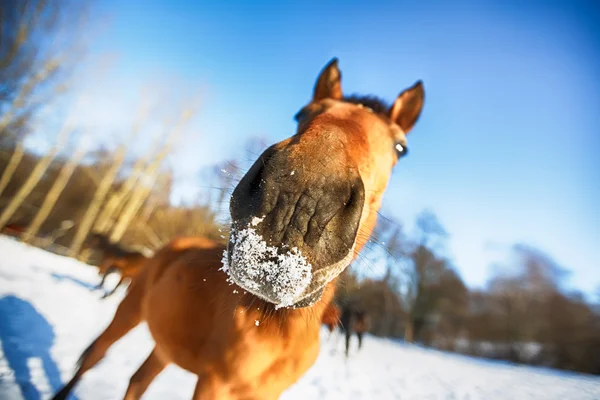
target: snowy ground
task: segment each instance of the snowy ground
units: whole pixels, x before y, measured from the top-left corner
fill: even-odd
[[[60,384],[71,376],[72,369],[81,352],[110,321],[122,294],[100,301],[100,293],[88,290],[98,282],[95,268],[27,246],[0,235],[0,399],[47,399]],[[346,362],[341,351],[342,343],[324,340],[319,358],[311,370],[282,396],[282,400],[327,399],[568,399],[600,399],[600,378],[562,373],[556,371],[496,363],[399,344],[389,340],[366,337],[362,352],[354,351]],[[145,326],[139,326],[111,348],[104,361],[85,375],[74,393],[83,400],[122,399],[129,378],[147,356],[152,346],[151,338]],[[195,377],[175,366],[170,366],[151,384],[145,399],[191,399]]]

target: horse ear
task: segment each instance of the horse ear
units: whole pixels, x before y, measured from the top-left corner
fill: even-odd
[[[317,80],[314,91],[313,101],[319,101],[325,99],[330,99],[341,100],[343,97],[341,86],[341,72],[339,71],[337,58],[333,58],[322,70]]]
[[[405,134],[409,132],[417,121],[421,113],[424,101],[424,89],[422,81],[417,81],[413,86],[405,90],[399,95],[390,109],[389,113],[390,119],[396,123],[403,130]]]

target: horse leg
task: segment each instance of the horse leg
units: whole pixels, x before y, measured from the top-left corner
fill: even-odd
[[[111,258],[107,260],[103,261],[99,267],[98,266],[99,274],[101,274],[101,280],[99,284],[94,288],[94,290],[98,290],[102,288],[107,277],[109,275],[112,273],[117,271],[117,267],[116,269],[113,265],[112,267],[113,262]]]
[[[104,284],[106,278],[108,274],[108,271],[101,276],[101,281],[91,290],[98,290],[102,288]]]
[[[106,329],[82,354],[77,364],[77,369],[73,377],[52,399],[55,400],[65,400],[73,388],[85,372],[90,369],[103,358],[109,347],[141,322],[141,303],[145,290],[145,280],[141,279],[134,285],[118,307],[112,321]]]
[[[98,290],[103,288],[105,281],[108,276],[113,273],[118,272],[118,269],[114,267],[109,267],[102,275],[100,283],[94,288],[94,290]]]
[[[117,289],[124,281],[124,277],[122,275],[120,279],[118,282],[112,290],[104,294],[101,298],[102,299],[104,299],[110,296],[115,293]]]
[[[357,332],[358,342],[358,349],[360,350],[362,346],[363,333],[361,332]]]
[[[345,354],[347,358],[349,354],[349,347],[351,335],[351,331],[347,330],[345,334],[346,334],[345,341]]]
[[[125,395],[124,400],[139,400],[156,376],[168,365],[158,357],[154,349],[149,356],[141,366],[130,379],[130,382]]]

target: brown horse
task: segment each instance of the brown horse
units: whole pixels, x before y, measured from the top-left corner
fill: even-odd
[[[147,260],[146,256],[139,252],[125,249],[119,245],[111,242],[106,236],[99,233],[92,233],[86,241],[86,245],[102,252],[102,258],[98,268],[98,273],[101,278],[100,283],[96,286],[95,290],[103,288],[106,277],[112,273],[120,273],[120,279],[114,288],[108,292],[101,298],[105,298],[111,295],[127,280],[131,281],[139,274]]]
[[[362,349],[362,342],[364,334],[368,331],[370,325],[367,313],[362,309],[350,306],[343,307],[343,309],[340,321],[340,327],[345,335],[345,354],[347,358],[349,354],[350,340],[353,334],[356,334],[358,341],[358,349]]]
[[[155,349],[131,379],[125,399],[138,399],[157,375],[171,362],[199,376],[193,399],[274,399],[299,379],[314,362],[319,352],[319,332],[323,314],[334,294],[336,278],[349,264],[369,238],[393,167],[406,152],[406,136],[417,120],[423,104],[424,92],[420,82],[400,94],[391,108],[372,98],[343,98],[340,73],[335,58],[323,70],[317,81],[312,101],[297,114],[298,130],[295,135],[267,149],[238,184],[232,195],[230,209],[232,220],[228,248],[203,238],[183,238],[175,240],[156,254],[133,282],[110,325],[84,352],[74,377],[54,398],[64,399],[83,374],[99,361],[111,345],[142,321],[146,321],[155,342]]]
[[[15,222],[11,222],[4,226],[0,231],[1,234],[3,234],[17,238],[18,238],[26,231],[27,227],[25,223]]]

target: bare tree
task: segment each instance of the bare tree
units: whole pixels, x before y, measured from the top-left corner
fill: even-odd
[[[183,207],[158,207],[155,213],[153,213],[147,221],[135,225],[139,230],[143,231],[146,236],[151,242],[154,249],[160,248],[174,238],[178,236],[198,236],[209,237],[219,241],[224,241],[219,236],[219,228],[215,221],[215,215],[210,208],[204,205],[194,204]]]
[[[403,296],[403,304],[407,312],[407,318],[405,328],[405,340],[410,343],[417,337],[431,315],[432,310],[431,297],[427,291],[430,287],[427,280],[434,279],[447,267],[445,260],[437,257],[433,249],[442,245],[447,233],[434,213],[429,210],[424,210],[417,217],[417,242],[408,253],[408,261],[405,266],[401,292]]]
[[[393,276],[398,274],[402,267],[403,258],[406,257],[410,248],[410,243],[404,231],[404,228],[401,223],[392,218],[384,217],[380,215],[377,220],[377,223],[371,236],[370,245],[373,244],[370,248],[374,253],[382,253],[386,266],[386,270],[384,278],[385,282],[390,282]]]
[[[448,233],[441,223],[436,215],[433,211],[426,209],[421,212],[417,217],[416,223],[417,227],[417,240],[421,245],[430,247],[431,248],[435,248],[443,245],[444,241],[448,236]]]
[[[67,140],[72,131],[70,121],[67,121],[59,134],[57,142],[49,152],[41,158],[25,182],[14,197],[10,201],[0,215],[0,228],[4,227],[10,220],[18,209],[40,180],[48,168],[51,162]]]
[[[79,163],[85,154],[88,148],[89,142],[87,137],[84,137],[81,141],[79,147],[68,161],[63,165],[59,174],[46,196],[40,208],[22,238],[23,242],[30,242],[32,238],[36,236],[39,230],[51,211]]]
[[[23,157],[24,153],[24,149],[22,143],[17,143],[9,160],[8,164],[4,170],[0,179],[0,197],[8,185],[20,162]]]
[[[18,142],[29,130],[32,119],[42,105],[46,105],[64,90],[67,76],[74,62],[82,54],[78,45],[82,35],[75,33],[86,15],[87,2],[66,0],[5,0],[0,3],[0,145]]]
[[[151,158],[157,156],[161,141],[157,138],[154,144],[148,152],[146,156],[138,158],[134,164],[131,172],[125,180],[118,191],[112,195],[104,207],[98,218],[94,228],[96,232],[104,233],[108,232],[113,225],[119,212],[125,204],[136,184],[142,176],[144,168],[150,161]]]
[[[132,193],[128,203],[119,217],[109,237],[112,242],[116,242],[120,239],[138,211],[150,194],[155,183],[159,175],[159,170],[165,157],[168,155],[181,132],[182,128],[192,115],[192,109],[186,109],[182,114],[180,120],[171,131],[162,150],[156,157],[147,167],[137,187]]]
[[[507,352],[504,356],[514,361],[523,361],[523,348],[528,342],[540,339],[546,330],[548,321],[544,314],[550,300],[560,293],[561,282],[565,275],[565,271],[560,267],[548,256],[535,248],[519,244],[512,248],[514,259],[511,265],[498,266],[488,285],[488,290],[494,305],[493,312],[498,323],[499,336],[501,341],[506,345]]]
[[[167,169],[167,170],[159,174],[156,180],[154,192],[150,194],[143,209],[139,214],[135,221],[136,224],[145,225],[158,208],[159,207],[169,204],[169,196],[172,190],[173,174],[171,169]]]
[[[118,149],[115,154],[113,163],[101,180],[93,199],[88,208],[83,218],[78,227],[70,247],[70,255],[74,256],[78,254],[84,241],[88,234],[92,226],[101,206],[113,183],[124,161],[128,146],[133,140],[138,133],[142,118],[134,127],[130,136]]]
[[[374,310],[375,299],[371,299],[369,313],[373,321],[373,329],[375,334],[386,335],[396,332],[400,315],[404,311],[397,305],[399,301],[398,286],[398,279],[403,267],[409,243],[401,223],[392,218],[379,215],[373,232],[363,255],[371,264],[383,263],[385,267],[385,273],[381,282],[371,280],[363,283],[369,285],[370,290],[361,285],[360,292],[362,297],[366,293],[379,298],[381,310]]]

